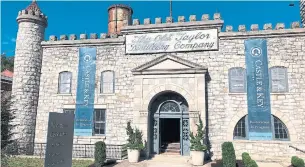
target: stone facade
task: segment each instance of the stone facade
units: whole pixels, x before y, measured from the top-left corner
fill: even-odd
[[[15,119],[18,126],[16,129],[17,134],[19,134],[15,137],[25,143],[30,144],[34,141],[36,121],[36,115],[38,103],[39,93],[41,63],[42,59],[42,49],[41,42],[44,38],[44,34],[47,23],[46,17],[39,11],[28,10],[24,10],[19,12],[17,19],[19,26],[16,43],[16,49],[14,63],[15,64],[14,71],[13,85],[12,90],[12,94],[14,97],[14,108],[18,110],[18,114]]]
[[[133,21],[134,25],[126,26],[122,29],[123,36],[114,36],[106,38],[103,33],[98,40],[96,36],[86,40],[86,35],[82,34],[79,41],[74,34],[68,41],[66,36],[61,36],[59,42],[55,36],[51,36],[49,41],[43,41],[35,50],[27,51],[28,46],[22,45],[18,42],[28,34],[33,35],[29,38],[34,45],[40,42],[43,35],[43,28],[33,23],[19,24],[19,28],[16,50],[21,52],[16,54],[16,70],[14,80],[13,92],[23,92],[23,96],[37,98],[39,89],[39,97],[37,115],[33,114],[28,118],[32,120],[36,115],[35,142],[46,142],[48,119],[48,112],[63,112],[63,109],[71,109],[75,108],[78,67],[78,49],[82,46],[97,47],[96,69],[95,108],[106,109],[106,132],[104,136],[81,137],[74,137],[74,144],[94,143],[99,140],[105,140],[107,144],[124,144],[127,138],[125,130],[127,121],[130,120],[144,132],[144,140],[148,140],[148,126],[149,105],[151,101],[158,93],[166,91],[175,91],[184,97],[188,103],[191,120],[190,130],[195,131],[199,113],[209,129],[209,138],[212,145],[213,159],[221,159],[221,144],[226,141],[233,141],[237,157],[240,157],[242,152],[249,152],[254,159],[261,160],[270,160],[289,161],[292,155],[305,156],[289,146],[295,146],[301,149],[305,149],[305,114],[304,110],[305,84],[304,76],[305,70],[305,29],[300,27],[298,23],[293,23],[291,28],[285,29],[284,24],[279,24],[273,29],[271,24],[265,24],[263,30],[259,30],[257,25],[251,25],[251,31],[247,31],[243,25],[238,27],[238,32],[234,32],[232,26],[227,26],[225,31],[220,31],[223,24],[220,14],[216,13],[211,21],[206,13],[200,21],[196,21],[196,16],[190,16],[190,22],[185,22],[184,17],[179,17],[179,23],[161,23],[161,19],[157,18],[158,24],[152,24],[146,20],[144,25],[140,25],[138,20]],[[229,69],[235,67],[245,68],[245,62],[244,41],[249,38],[263,38],[267,40],[268,50],[269,68],[277,66],[287,67],[288,86],[289,90],[285,93],[271,93],[271,113],[278,118],[286,125],[289,132],[289,141],[263,141],[233,140],[233,134],[234,128],[238,121],[247,114],[247,98],[246,93],[229,93]],[[217,28],[219,32],[219,49],[215,51],[205,51],[141,54],[131,55],[125,54],[125,34],[149,33],[155,32],[208,29]],[[115,93],[109,94],[100,93],[101,73],[106,70],[111,70],[115,72]],[[58,94],[58,78],[61,71],[72,71],[72,89],[71,94]],[[39,53],[42,46],[42,54],[37,54],[37,64],[32,63],[26,68],[21,68],[24,61],[19,55],[30,53]],[[19,89],[20,85],[15,83],[21,81],[27,83],[24,78],[34,77],[35,88],[27,90]],[[32,73],[41,71],[41,76],[21,72],[33,66],[37,68]],[[182,67],[194,72],[188,74],[184,71],[178,70]],[[25,113],[35,113],[30,110],[24,110]],[[34,129],[34,124],[26,125]],[[161,69],[164,73],[158,75]],[[32,107],[37,107],[36,102]],[[42,64],[40,62],[43,54]]]

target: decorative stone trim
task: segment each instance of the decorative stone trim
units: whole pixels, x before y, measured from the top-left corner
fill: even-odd
[[[142,72],[146,69],[155,65],[163,61],[168,59],[171,60],[175,61],[181,64],[188,66],[193,69],[190,70],[194,70],[198,72],[206,72],[207,70],[208,69],[200,65],[187,60],[181,58],[173,55],[168,54],[164,54],[166,55],[161,56],[146,63],[137,67],[132,70],[133,74],[142,74]],[[158,73],[163,71],[157,71]],[[182,69],[185,70],[187,69]]]
[[[195,99],[193,95],[182,87],[178,85],[172,84],[160,84],[158,85],[157,85],[150,91],[145,95],[144,96],[142,105],[142,109],[147,108],[154,96],[161,92],[166,91],[171,91],[179,93],[179,94],[185,98],[190,108],[188,109],[192,109],[191,106],[195,105],[194,100]]]

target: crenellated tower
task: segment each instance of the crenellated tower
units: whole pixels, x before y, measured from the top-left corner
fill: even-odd
[[[42,13],[37,4],[36,1],[33,1],[25,10],[19,11],[17,19],[18,25],[18,31],[16,41],[16,46],[14,64],[14,74],[12,92],[14,100],[13,106],[17,111],[15,122],[18,126],[15,130],[15,139],[19,140],[20,147],[19,152],[27,154],[31,154],[33,151],[33,146],[35,135],[35,129],[37,108],[39,95],[40,77],[41,73],[42,57],[43,53],[41,43],[44,39],[45,28],[47,27],[47,17]]]

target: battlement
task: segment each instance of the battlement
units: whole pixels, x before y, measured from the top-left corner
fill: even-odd
[[[88,38],[87,34],[80,34],[79,39],[77,37],[75,34],[70,34],[68,39],[68,35],[60,35],[58,39],[57,36],[53,35],[49,36],[49,41],[56,41],[73,40],[80,40],[95,39],[103,39],[114,38],[118,38],[118,35],[116,34],[107,35],[106,33],[102,33],[100,34],[100,38],[99,38],[97,33],[90,33],[90,35]]]
[[[124,34],[143,33],[153,32],[172,31],[187,30],[206,29],[217,28],[221,32],[251,32],[265,30],[274,30],[295,29],[302,28],[300,22],[293,22],[290,26],[286,28],[284,23],[277,23],[274,28],[271,23],[264,24],[260,30],[259,24],[252,24],[247,31],[246,25],[239,25],[236,31],[233,27],[234,26],[228,25],[223,29],[224,22],[221,17],[221,13],[214,13],[212,20],[209,14],[203,14],[200,19],[197,19],[196,15],[190,15],[187,22],[185,16],[178,16],[177,22],[174,22],[173,17],[166,17],[166,20],[163,22],[161,17],[155,18],[155,23],[153,24],[150,18],[143,19],[143,24],[141,24],[139,19],[133,19],[132,25],[128,25],[128,21],[126,19],[124,22],[124,27],[121,32]]]
[[[286,28],[284,23],[277,23],[275,27],[274,28],[274,29],[273,28],[272,24],[270,23],[265,24],[263,25],[263,29],[260,29],[258,24],[252,24],[250,27],[250,31],[258,31],[263,30],[277,30],[290,29],[294,29],[301,28],[300,23],[296,21],[291,23],[289,28]],[[246,26],[244,25],[239,25],[237,31],[240,32],[246,32],[247,30],[246,31]],[[225,32],[234,32],[233,30],[233,26],[229,25],[227,25],[225,29]]]
[[[48,19],[46,15],[45,15],[41,12],[39,10],[33,11],[35,10],[21,10],[23,11],[19,11],[18,14],[17,21],[18,23],[26,21],[30,22],[34,22],[33,21],[41,24],[45,26],[47,26],[47,19]]]
[[[301,34],[305,35],[305,30],[299,22],[292,22],[289,27],[285,27],[285,23],[277,23],[274,27],[270,22],[260,26],[257,24],[253,24],[247,29],[246,25],[240,25],[234,30],[233,26],[227,25],[224,29],[223,26],[224,22],[221,17],[220,13],[214,13],[212,20],[209,14],[203,14],[199,20],[198,20],[196,15],[190,15],[187,22],[185,16],[178,16],[178,21],[175,23],[173,17],[167,17],[164,23],[161,17],[155,18],[155,23],[153,24],[150,18],[145,18],[142,25],[138,19],[133,19],[132,25],[128,25],[128,20],[123,21],[123,27],[120,34],[113,34],[101,33],[99,37],[97,33],[92,33],[88,36],[87,34],[80,34],[78,38],[75,34],[55,36],[56,35],[50,35],[49,40],[44,42],[45,45],[50,44],[59,44],[63,43],[68,44],[73,44],[71,43],[79,44],[92,43],[90,42],[96,43],[110,40],[106,39],[111,39],[110,41],[116,41],[115,38],[120,38],[120,41],[125,38],[120,35],[123,35],[142,33],[146,33],[178,31],[195,30],[209,29],[213,29],[217,28],[219,31],[219,38],[231,38],[229,39],[237,38],[262,37],[275,37],[297,35]]]
[[[97,33],[90,33],[89,36],[86,34],[80,34],[78,38],[76,34],[64,35],[60,35],[59,38],[55,35],[50,35],[48,41],[44,41],[41,43],[43,47],[51,47],[60,45],[63,46],[70,46],[82,44],[89,45],[97,45],[95,44],[101,45],[102,43],[106,44],[110,44],[114,45],[118,44],[121,45],[124,43],[125,39],[125,38],[116,34],[113,34],[109,35],[106,33],[100,33],[100,35],[99,37]]]

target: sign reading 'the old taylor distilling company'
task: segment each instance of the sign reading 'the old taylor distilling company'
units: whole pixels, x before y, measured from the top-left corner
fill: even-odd
[[[126,54],[151,53],[166,52],[189,51],[212,50],[218,50],[218,29],[209,29],[207,30],[184,31],[174,32],[158,33],[142,34],[126,35]]]

